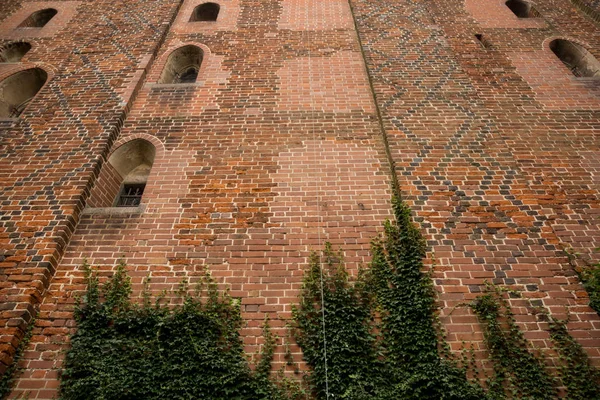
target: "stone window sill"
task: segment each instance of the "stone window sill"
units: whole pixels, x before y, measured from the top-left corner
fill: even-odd
[[[97,208],[87,207],[83,209],[83,215],[113,215],[117,216],[134,215],[141,215],[145,211],[146,205],[142,204],[135,207],[101,207]]]

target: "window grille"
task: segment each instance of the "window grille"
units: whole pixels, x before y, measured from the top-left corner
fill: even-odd
[[[138,206],[141,202],[142,196],[145,188],[145,184],[125,184],[119,196],[118,200],[117,207],[133,207]]]

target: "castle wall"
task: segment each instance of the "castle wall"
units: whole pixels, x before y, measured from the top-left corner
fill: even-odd
[[[401,189],[422,227],[430,247],[431,259],[435,259],[435,277],[441,309],[442,322],[446,325],[452,347],[457,350],[466,342],[483,338],[477,322],[468,310],[454,307],[479,295],[483,279],[522,291],[523,299],[511,301],[526,337],[542,348],[549,346],[545,322],[535,316],[542,308],[559,318],[570,317],[572,333],[594,358],[598,356],[598,315],[587,306],[587,299],[564,250],[580,252],[583,259],[599,259],[593,251],[600,237],[597,171],[594,162],[598,156],[598,89],[596,79],[574,77],[547,46],[554,37],[570,38],[584,45],[598,58],[598,27],[570,4],[549,1],[534,3],[543,18],[519,19],[493,1],[459,3],[439,1],[358,2],[354,3],[358,26]],[[482,33],[492,47],[485,49],[474,36]],[[475,347],[483,358],[485,348]]]
[[[599,363],[600,317],[588,307],[586,296],[563,249],[572,247],[583,259],[598,259],[592,250],[599,245],[599,96],[597,80],[574,77],[547,47],[552,38],[571,38],[600,58],[598,26],[570,3],[540,0],[535,5],[542,18],[519,19],[496,0],[462,2],[406,0],[221,0],[222,16],[215,22],[189,22],[189,15],[200,2],[193,0],[127,0],[127,6],[108,0],[74,3],[62,25],[44,33],[27,33],[33,48],[19,64],[0,64],[0,80],[27,66],[40,65],[51,74],[48,83],[19,119],[0,120],[0,332],[1,368],[6,368],[29,320],[38,311],[32,338],[20,364],[24,369],[12,395],[44,400],[56,395],[58,372],[75,325],[71,315],[76,298],[84,289],[82,265],[85,259],[106,277],[124,256],[137,294],[146,276],[154,293],[177,288],[184,278],[192,282],[207,266],[221,286],[241,300],[246,350],[250,355],[260,349],[263,317],[269,314],[275,333],[283,337],[310,253],[328,241],[343,250],[350,271],[369,261],[369,243],[390,216],[391,181],[396,178],[426,237],[443,321],[453,348],[458,351],[463,340],[474,341],[479,359],[485,356],[479,324],[466,308],[452,308],[478,295],[485,279],[523,291],[524,299],[511,300],[519,323],[538,347],[549,347],[545,324],[534,315],[541,306],[559,318],[571,314],[570,331]],[[120,146],[135,138],[148,141],[157,150],[140,207],[110,208],[120,180],[106,160]],[[201,47],[204,58],[195,84],[164,84],[158,82],[171,52],[186,44]],[[0,5],[0,47],[20,35],[10,24],[34,2],[16,1]],[[281,345],[276,351],[275,368],[285,367]],[[482,33],[491,47],[485,49],[473,35]],[[296,361],[302,360],[298,347],[291,348]]]

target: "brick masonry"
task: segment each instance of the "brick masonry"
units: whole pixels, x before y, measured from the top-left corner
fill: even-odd
[[[242,301],[246,350],[251,355],[261,346],[261,323],[267,313],[280,337],[297,296],[308,255],[327,240],[343,250],[351,271],[369,260],[369,243],[390,215],[391,180],[396,178],[427,238],[442,315],[453,349],[459,349],[462,340],[473,341],[480,359],[486,358],[477,321],[466,309],[449,310],[478,294],[485,279],[523,291],[525,299],[512,301],[518,320],[536,346],[549,347],[544,323],[536,319],[534,307],[543,307],[558,317],[571,313],[570,330],[599,364],[600,319],[592,310],[562,248],[573,247],[585,259],[598,259],[592,251],[600,242],[598,188],[598,81],[573,77],[547,46],[552,38],[568,38],[581,44],[600,59],[600,35],[595,22],[570,3],[547,0],[535,1],[541,18],[520,20],[498,1],[346,0],[223,0],[217,22],[188,22],[197,0],[128,0],[127,6],[108,0],[90,2],[0,2],[0,46],[22,38],[34,46],[19,64],[0,64],[0,79],[28,66],[39,66],[49,72],[48,82],[19,118],[0,120],[0,367],[6,368],[29,320],[37,313],[33,338],[20,365],[25,368],[12,395],[46,400],[56,395],[57,375],[74,326],[72,312],[75,296],[84,289],[80,266],[84,258],[107,275],[124,255],[138,292],[143,278],[151,274],[153,292],[176,288],[183,278],[193,280],[207,266],[221,285]],[[146,139],[157,151],[140,208],[109,208],[118,181],[106,159],[120,146],[134,139]],[[197,83],[171,86],[157,83],[169,55],[180,46],[194,44],[205,52]],[[14,27],[41,3],[58,7],[73,5],[71,17],[46,35],[24,36]],[[473,35],[483,34],[492,46],[484,50]],[[277,350],[275,368],[285,366],[282,346]],[[301,361],[299,349],[293,346],[294,359]]]

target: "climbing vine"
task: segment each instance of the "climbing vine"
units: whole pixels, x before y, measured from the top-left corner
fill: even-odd
[[[488,380],[489,393],[491,397],[500,399],[506,397],[528,399],[547,399],[557,397],[553,379],[547,372],[543,361],[540,357],[530,350],[522,333],[516,324],[510,307],[501,290],[494,286],[488,284],[486,293],[480,296],[472,303],[471,307],[478,317],[484,329],[484,336],[490,358],[493,363],[495,376]]]
[[[561,363],[559,369],[563,384],[566,387],[569,399],[574,400],[579,400],[600,399],[600,372],[590,364],[589,358],[579,343],[568,333],[565,321],[560,321],[555,319],[551,319],[550,324],[550,336],[558,353],[559,357]]]
[[[583,285],[587,292],[590,300],[590,307],[600,314],[600,264],[592,264],[592,265],[579,269],[578,273]]]
[[[350,283],[340,255],[333,252],[330,244],[326,244],[322,257],[313,252],[305,277],[299,305],[293,308],[293,317],[296,324],[295,337],[303,352],[305,359],[312,368],[309,381],[317,398],[325,398],[328,392],[331,398],[373,399],[386,384],[385,364],[380,361],[378,356],[381,346],[373,329],[374,316],[371,312],[373,301],[366,284],[366,278],[362,271],[355,282]]]
[[[299,306],[294,310],[293,317],[296,324],[296,338],[312,371],[310,381],[317,399],[326,399],[326,389],[331,398],[366,399],[485,399],[483,388],[467,380],[466,374],[453,363],[440,357],[438,353],[437,333],[434,327],[434,295],[430,277],[423,273],[424,244],[419,232],[412,222],[409,209],[399,200],[394,200],[395,223],[386,222],[384,238],[374,241],[372,246],[373,258],[370,268],[360,271],[356,279],[350,282],[340,257],[327,246],[322,256],[314,254],[305,277]]]
[[[179,305],[164,305],[160,298],[152,300],[147,289],[143,291],[141,305],[130,300],[131,284],[123,262],[118,266],[114,275],[102,286],[91,267],[84,265],[88,289],[74,311],[78,329],[72,338],[61,379],[61,399],[164,399],[166,392],[171,399],[242,399],[297,400],[309,398],[366,400],[427,399],[549,399],[557,396],[556,387],[562,382],[569,398],[574,400],[600,398],[600,374],[590,363],[581,346],[569,335],[564,322],[550,318],[550,336],[560,359],[560,382],[546,371],[543,358],[530,347],[516,324],[504,291],[492,285],[469,305],[481,323],[494,374],[488,380],[485,388],[467,377],[466,367],[475,367],[475,357],[465,358],[459,368],[439,331],[435,313],[435,295],[430,275],[424,272],[425,245],[419,231],[413,224],[409,208],[398,199],[393,199],[395,220],[386,222],[383,235],[372,242],[372,262],[352,278],[345,269],[342,256],[327,243],[322,253],[314,253],[305,274],[298,305],[293,308],[291,330],[310,368],[307,378],[307,389],[280,373],[273,379],[271,368],[277,340],[265,319],[262,350],[254,371],[249,367],[239,333],[242,323],[238,301],[220,292],[208,273],[203,276],[195,294],[191,295],[187,285],[182,283]],[[291,367],[294,363],[289,336],[283,342],[286,364]]]
[[[548,373],[542,356],[531,349],[515,321],[504,290],[489,284],[486,291],[469,305],[480,320],[493,370],[485,388],[467,378],[465,368],[475,369],[474,355],[463,357],[462,364],[465,369],[457,367],[443,338],[435,327],[439,324],[435,317],[435,295],[429,275],[423,272],[424,244],[418,229],[413,225],[408,207],[396,198],[394,202],[395,223],[386,222],[383,237],[372,242],[373,257],[369,268],[360,270],[356,279],[350,279],[343,265],[342,257],[327,244],[322,254],[313,254],[305,276],[299,304],[293,311],[294,334],[311,369],[309,381],[316,399],[336,398],[355,399],[545,399],[556,398],[559,381]],[[550,326],[550,334],[562,361],[560,375],[571,399],[586,399],[599,398],[598,371],[592,367],[583,349],[568,333],[564,325],[555,320]]]
[[[62,399],[164,399],[167,392],[170,399],[286,399],[286,395],[269,380],[270,363],[273,357],[274,339],[266,326],[265,331],[267,339],[256,372],[252,372],[245,357],[239,331],[242,325],[239,304],[226,294],[219,295],[216,285],[208,274],[202,278],[202,285],[192,297],[184,285],[180,293],[181,305],[173,307],[163,305],[159,299],[152,302],[148,293],[144,293],[142,304],[138,305],[130,301],[131,283],[122,262],[112,277],[101,287],[95,273],[86,265],[87,292],[74,312],[78,330],[72,338],[61,379],[60,395]]]

